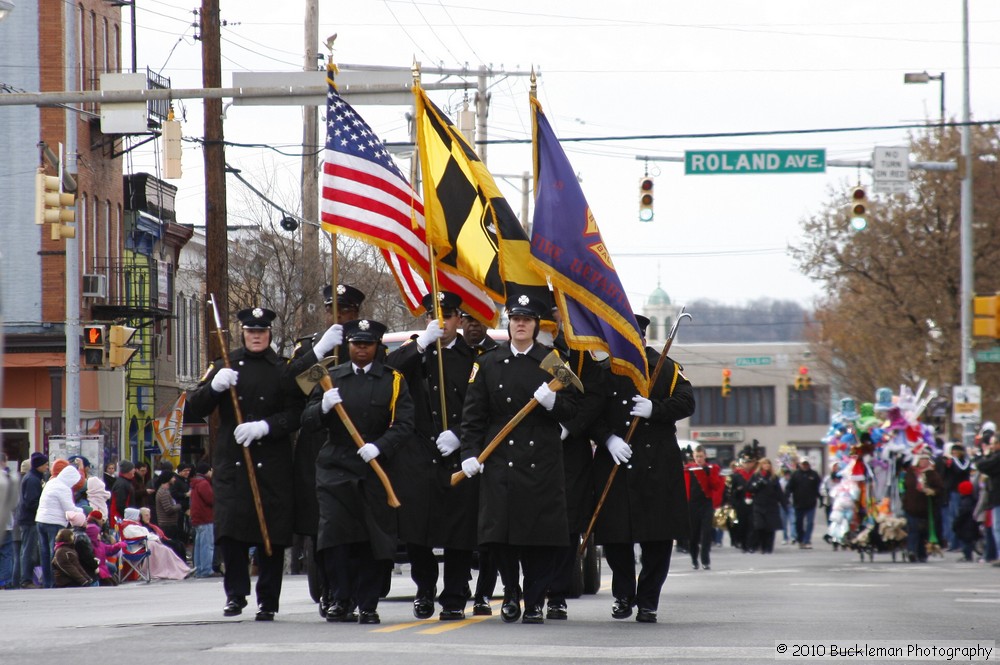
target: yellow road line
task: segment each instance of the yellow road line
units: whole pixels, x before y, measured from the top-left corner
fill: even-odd
[[[421,634],[430,634],[434,635],[439,634],[484,621],[493,618],[488,616],[474,616],[463,620],[439,622],[439,625],[418,632]]]
[[[373,630],[370,632],[383,633],[387,633],[396,632],[418,626],[424,626],[429,624],[432,620],[429,619],[423,620],[387,626]]]

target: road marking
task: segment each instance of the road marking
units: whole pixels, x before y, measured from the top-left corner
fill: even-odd
[[[410,622],[399,624],[395,624],[375,629],[370,632],[383,633],[389,633],[396,632],[419,626],[424,626],[429,625],[432,620],[429,619]]]
[[[633,647],[610,646],[592,647],[565,645],[535,645],[521,644],[518,648],[518,662],[528,662],[534,659],[587,660],[606,662],[626,660],[671,661],[684,659],[747,662],[753,660],[774,660],[774,647],[725,646],[689,646]],[[349,642],[233,643],[208,649],[213,652],[258,654],[265,653],[315,653],[326,654],[369,653],[428,656],[426,642],[401,643],[369,642]],[[466,644],[449,644],[447,648],[451,657],[471,656],[510,658],[511,646],[505,643],[480,645]]]
[[[878,587],[886,587],[890,586],[889,584],[867,583],[791,583],[790,586],[826,587],[832,587],[837,588],[842,587],[855,588]]]
[[[489,616],[474,616],[472,617],[458,621],[449,621],[439,622],[439,625],[418,632],[421,634],[439,634],[481,622],[493,618]]]
[[[996,604],[1000,604],[1000,599],[992,598],[957,598],[953,601],[961,603],[975,603]]]

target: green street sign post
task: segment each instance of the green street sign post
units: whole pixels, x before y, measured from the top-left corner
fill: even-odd
[[[768,366],[772,364],[773,357],[769,356],[763,356],[759,357],[737,357],[734,364],[738,367],[745,367]]]
[[[781,150],[768,150],[710,150],[685,152],[685,175],[737,174],[778,174],[801,173],[824,173],[826,166],[825,149]]]
[[[975,358],[976,362],[987,363],[1000,363],[1000,346],[991,349],[979,350],[975,351]]]

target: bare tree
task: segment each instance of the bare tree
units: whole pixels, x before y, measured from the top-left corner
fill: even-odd
[[[950,396],[950,387],[960,381],[960,179],[952,172],[916,171],[908,194],[875,197],[867,230],[851,232],[848,222],[848,192],[832,190],[822,212],[802,222],[808,240],[790,250],[807,276],[824,283],[824,296],[815,313],[818,325],[808,330],[817,360],[836,378],[843,391],[864,400],[871,399],[877,387],[913,384],[923,378],[942,395]],[[977,293],[1000,292],[1000,172],[996,160],[1000,139],[995,127],[974,130],[974,154],[979,156],[974,165],[975,238],[974,253]],[[933,130],[913,137],[911,149],[916,159],[926,161],[954,161],[959,157],[959,129]],[[984,391],[986,413],[996,413],[1000,405],[998,367],[979,365],[978,377]]]

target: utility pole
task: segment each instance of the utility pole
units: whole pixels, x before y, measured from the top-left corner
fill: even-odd
[[[318,140],[317,106],[303,106],[303,152],[301,164],[301,178],[302,218],[309,220],[318,220],[318,181],[316,148]],[[317,329],[320,320],[321,304],[319,276],[325,273],[320,267],[319,254],[319,228],[311,224],[305,224],[300,227],[302,231],[302,270],[305,302],[315,307],[307,307],[303,330]],[[304,71],[315,71],[317,64],[318,34],[318,0],[306,0],[304,38],[305,44]]]
[[[972,334],[972,302],[974,290],[973,239],[973,165],[971,135],[969,31],[969,0],[962,1],[963,28],[963,102],[961,136],[961,172],[962,176],[960,192],[960,296],[961,366],[959,376],[963,386],[975,385],[975,362],[971,356]],[[963,444],[968,447],[973,443],[974,431],[970,423],[964,423],[963,428]]]
[[[487,91],[487,83],[488,73],[485,65],[481,65],[479,69],[477,80],[477,89],[475,101],[476,105],[477,131],[477,139],[476,150],[480,159],[485,166],[487,163],[487,151],[488,127],[487,122],[489,102],[489,95]]]
[[[79,436],[81,414],[80,399],[80,257],[82,249],[78,238],[64,238],[65,259],[66,299],[65,343],[66,372],[65,385],[66,396],[65,433],[68,441]],[[63,5],[65,18],[64,49],[64,89],[71,90],[77,87],[76,71],[83,63],[77,63],[77,42],[79,31],[77,24],[77,10],[71,3]],[[64,183],[63,175],[66,170],[76,181],[77,171],[77,113],[67,107],[65,114],[65,133],[66,139],[65,154],[61,149],[59,156],[59,182]],[[74,218],[79,222],[78,210],[86,210],[86,202],[77,198],[74,210]]]
[[[209,294],[214,294],[221,321],[226,325],[229,320],[228,297],[228,270],[227,217],[225,159],[223,140],[222,99],[204,99],[204,124],[205,216],[206,238],[206,289]],[[200,32],[202,44],[203,74],[202,80],[204,88],[221,88],[221,45],[219,0],[202,0],[200,15]],[[213,316],[205,316],[205,339],[210,341],[219,337],[211,334]],[[219,357],[225,352],[220,347],[215,354],[210,352],[210,357]]]

